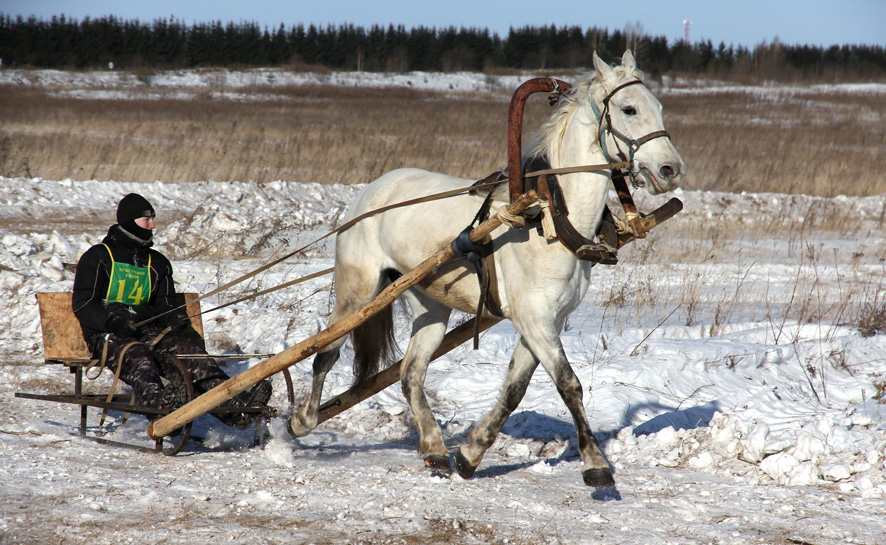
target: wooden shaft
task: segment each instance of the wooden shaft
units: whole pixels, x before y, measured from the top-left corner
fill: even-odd
[[[648,215],[642,217],[638,220],[642,223],[642,228],[643,232],[647,232],[680,212],[683,208],[683,204],[678,198],[673,198]],[[618,247],[620,248],[637,238],[632,232],[625,232],[618,235]]]
[[[401,359],[369,379],[326,401],[319,407],[319,424],[343,412],[364,400],[382,391],[400,379]],[[431,361],[437,359],[470,339],[474,334],[475,321],[479,318],[475,317],[454,328],[446,334],[440,346],[432,355]],[[479,331],[484,331],[502,320],[498,318],[485,317],[481,319]]]
[[[148,425],[147,434],[155,440],[166,435],[274,374],[318,352],[332,342],[351,332],[381,310],[391,304],[407,290],[417,284],[441,265],[458,256],[448,245],[434,254],[410,272],[405,274],[391,284],[367,304],[319,333],[252,367],[203,394],[180,408]],[[481,224],[470,233],[471,242],[478,242],[501,225],[501,220],[497,214]],[[509,214],[518,215],[538,199],[534,191],[524,194],[507,208]]]

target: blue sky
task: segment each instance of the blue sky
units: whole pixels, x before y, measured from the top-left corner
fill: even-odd
[[[594,26],[616,30],[639,24],[644,33],[668,38],[669,42],[683,38],[685,20],[691,20],[691,42],[710,39],[716,46],[720,43],[749,46],[778,39],[783,43],[820,45],[849,44],[886,45],[886,0],[608,0],[558,0],[549,2],[517,0],[447,0],[432,2],[417,0],[398,0],[373,2],[369,0],[266,0],[153,0],[148,2],[112,0],[0,0],[0,12],[9,15],[34,15],[44,18],[63,14],[76,19],[109,15],[146,22],[173,16],[189,24],[206,21],[253,21],[275,30],[282,22],[287,28],[299,23],[321,25],[351,23],[360,26],[403,24],[408,28],[420,25],[439,28],[451,26],[488,28],[502,36],[513,26],[554,24],[558,26],[575,25],[585,28]]]

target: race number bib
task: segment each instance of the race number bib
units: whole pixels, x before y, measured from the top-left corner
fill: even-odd
[[[139,267],[124,263],[115,262],[109,248],[108,249],[112,262],[112,266],[107,295],[105,301],[110,302],[116,302],[135,306],[145,304],[149,298],[151,290],[150,279],[150,255],[147,268]]]

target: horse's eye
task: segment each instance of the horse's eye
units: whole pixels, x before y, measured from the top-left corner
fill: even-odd
[[[622,111],[625,115],[629,116],[633,116],[637,114],[637,111],[635,107],[631,106],[627,106],[622,108]]]

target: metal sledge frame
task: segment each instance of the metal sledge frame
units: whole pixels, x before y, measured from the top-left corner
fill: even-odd
[[[164,449],[163,438],[156,438],[154,449],[87,435],[89,406],[108,411],[115,411],[142,415],[148,417],[163,417],[172,411],[132,405],[130,395],[116,394],[109,398],[108,394],[84,394],[84,373],[89,367],[92,361],[71,306],[71,292],[37,293],[41,321],[45,363],[65,365],[74,377],[73,394],[41,394],[17,392],[14,397],[80,405],[79,435],[99,443],[160,452],[169,455],[177,454],[184,446],[190,435],[190,423],[182,428],[182,432],[176,443],[169,448]],[[255,425],[255,445],[262,443],[267,435],[266,421],[277,414],[276,409],[269,407],[226,408],[220,407],[207,412],[211,414],[223,414],[231,412],[253,412],[258,414]],[[193,327],[202,340],[204,335],[199,302],[195,293],[180,294],[180,304],[185,305]],[[195,397],[190,377],[178,360],[179,368],[187,378],[188,402]],[[288,370],[284,370],[290,404],[294,403],[292,380]],[[250,355],[199,355],[216,359],[242,359]],[[197,355],[181,355],[181,359]]]

